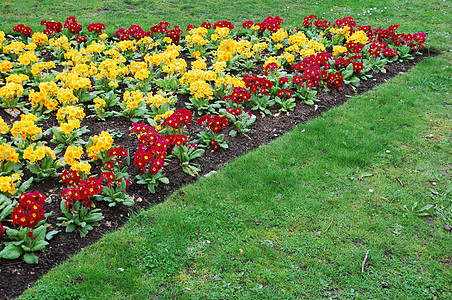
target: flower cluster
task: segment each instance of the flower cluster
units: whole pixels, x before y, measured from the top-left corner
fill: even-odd
[[[259,28],[260,31],[263,32],[267,30],[272,32],[276,32],[281,28],[281,24],[283,24],[283,20],[278,16],[274,17],[270,16],[268,17],[260,23],[256,24]]]
[[[19,198],[19,204],[14,208],[11,216],[12,224],[17,224],[22,227],[26,227],[31,229],[35,227],[38,222],[44,219],[44,213],[43,206],[47,197],[36,190],[35,192],[22,194]]]
[[[259,76],[253,73],[252,75],[246,74],[244,75],[243,80],[244,81],[247,88],[249,89],[251,93],[254,93],[258,92],[263,95],[266,93],[267,89],[269,89],[273,87],[273,83],[269,80],[263,77],[259,77]]]
[[[178,130],[183,129],[184,126],[188,126],[188,125],[191,121],[193,118],[193,116],[190,110],[186,109],[177,109],[172,115],[165,119],[162,125],[165,125],[169,127],[174,130]]]
[[[68,17],[65,23],[64,24],[64,28],[67,28],[71,34],[78,34],[82,29],[82,25],[78,24],[78,23],[75,17]]]
[[[103,34],[102,33],[102,30],[104,30],[106,29],[105,24],[101,23],[92,23],[88,25],[87,30],[90,32],[95,32],[99,35]]]
[[[109,150],[107,163],[105,164],[104,168],[111,171],[115,166],[119,166],[122,158],[126,158],[128,155],[128,153],[123,147],[119,146],[118,147],[114,147]]]
[[[37,139],[38,135],[42,135],[42,129],[36,125],[37,119],[36,115],[30,114],[21,114],[21,120],[14,123],[11,129],[11,133],[14,138],[19,138],[23,141],[33,141]]]
[[[227,117],[226,116],[222,116],[216,115],[212,117],[209,115],[205,115],[205,116],[199,119],[198,120],[198,126],[204,125],[204,126],[208,127],[211,131],[215,133],[219,133],[223,131],[223,129],[228,127],[227,126],[229,125],[229,121]]]
[[[91,201],[91,198],[98,194],[102,192],[103,187],[101,184],[101,179],[96,177],[90,177],[86,179],[80,179],[80,177],[76,171],[70,171],[64,170],[61,176],[62,181],[69,186],[62,191],[62,197],[65,201],[66,209],[72,206],[74,206],[75,202],[79,202],[84,207],[90,208],[94,205]]]
[[[110,150],[114,141],[112,137],[108,132],[103,131],[98,135],[94,135],[96,136],[91,137],[91,140],[87,146],[87,151],[88,157],[89,157],[94,161],[96,161],[100,156],[101,158],[103,153],[107,154],[106,152]]]
[[[60,178],[66,185],[61,210],[66,217],[60,218],[68,232],[82,226],[81,234],[86,234],[102,216],[93,206],[91,200],[108,201],[110,206],[117,204],[133,205],[133,198],[124,193],[129,184],[128,166],[120,166],[131,150],[134,164],[141,173],[134,178],[138,184],[146,184],[152,194],[159,183],[169,183],[165,167],[174,159],[179,159],[176,167],[195,177],[201,167],[193,161],[203,155],[205,149],[227,149],[229,138],[249,133],[256,118],[248,109],[270,115],[277,104],[280,113],[290,113],[299,102],[313,106],[317,92],[341,88],[344,84],[358,86],[361,80],[371,78],[370,70],[383,72],[387,63],[409,59],[427,42],[425,33],[397,33],[398,25],[381,28],[359,26],[351,16],[331,22],[310,14],[301,19],[302,26],[289,29],[282,28],[283,19],[270,16],[258,24],[250,20],[242,23],[243,29],[234,32],[234,24],[225,20],[214,23],[203,22],[199,27],[190,24],[184,34],[178,26],[173,27],[167,22],[161,22],[147,31],[137,25],[118,29],[113,39],[107,39],[104,23],[91,23],[85,30],[74,17],[68,17],[65,22],[42,21],[45,31],[32,33],[30,28],[20,23],[12,29],[18,34],[8,37],[0,30],[0,47],[2,54],[0,69],[3,82],[0,87],[0,107],[11,109],[12,114],[18,109],[27,113],[6,122],[0,118],[0,193],[10,199],[15,198],[29,182],[52,176],[59,176],[58,169],[68,165]],[[86,116],[106,121],[113,116],[125,117],[134,122],[129,133],[136,134],[138,149],[113,147],[113,135],[105,131],[87,138],[82,136],[90,131],[81,123]],[[37,215],[21,216],[16,210],[16,221],[24,226],[39,223]],[[198,123],[203,129],[188,130],[195,113],[199,115]],[[91,163],[100,163],[95,170],[100,176],[90,178]],[[30,175],[34,178],[27,178],[22,185],[20,174]],[[52,150],[42,139],[57,145]],[[84,106],[89,106],[92,113],[85,115]],[[184,106],[183,98],[187,109],[176,109]],[[256,67],[262,61],[263,67]]]
[[[28,36],[28,37],[32,36],[32,29],[28,26],[23,25],[25,24],[19,24],[13,27],[13,31],[16,32],[20,33],[21,35]]]
[[[15,195],[14,194],[16,190],[16,184],[20,181],[21,177],[19,174],[15,173],[9,176],[0,176],[0,192],[9,194],[9,196]]]
[[[223,20],[224,21],[219,21],[215,23],[214,23],[213,27],[214,29],[219,28],[228,28],[230,30],[234,29],[234,25],[231,22]]]
[[[47,21],[44,20],[40,22],[41,25],[46,27],[46,28],[43,32],[44,34],[49,35],[53,35],[62,31],[63,27],[62,23],[61,22]]]
[[[167,151],[169,143],[155,128],[144,124],[145,123],[133,123],[133,127],[129,132],[137,134],[139,144],[138,149],[135,154],[133,164],[140,169],[142,174],[143,174],[147,171],[154,175],[164,167],[164,161],[167,155]]]
[[[50,147],[46,146],[39,146],[31,145],[24,150],[23,154],[23,158],[26,159],[32,164],[39,160],[42,160],[47,155],[53,158],[53,159],[57,159],[55,153]]]
[[[241,87],[234,87],[232,92],[230,95],[223,97],[223,100],[228,101],[230,101],[234,103],[244,103],[248,101],[251,97],[251,93],[245,88]]]

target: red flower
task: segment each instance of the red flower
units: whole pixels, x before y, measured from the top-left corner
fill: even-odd
[[[258,77],[255,73],[251,75],[245,74],[242,80],[244,81],[247,88],[249,88],[251,93],[255,93],[258,89],[261,94],[265,94],[267,89],[271,88],[274,84],[269,80],[265,78]]]
[[[43,195],[37,191],[31,193],[26,193],[22,194],[19,198],[19,204],[14,208],[11,217],[12,221],[13,220],[11,224],[17,224],[22,227],[33,228],[37,223],[45,218],[44,214],[43,205],[47,197]]]
[[[280,77],[278,82],[280,83],[278,84],[284,85],[282,84],[288,83],[289,80],[288,77]]]
[[[165,33],[170,27],[170,23],[166,22],[160,22],[159,24],[151,27],[150,30],[151,34],[160,33]]]
[[[337,58],[339,59],[335,59],[335,64],[334,62],[335,68],[336,70],[340,70],[347,67],[349,64],[350,62],[347,58],[347,60],[342,57]]]
[[[62,175],[60,177],[63,182],[68,186],[74,186],[74,185],[79,183],[80,179],[80,175],[79,175],[78,171],[72,170],[64,170],[62,173]]]
[[[234,107],[230,107],[226,109],[227,112],[235,116],[240,116],[242,113],[243,112],[241,108],[240,107],[232,108]]]
[[[186,109],[178,109],[169,117],[164,120],[163,125],[166,125],[176,130],[183,127],[184,125],[188,125],[188,123],[192,121],[193,116],[190,110]]]
[[[326,20],[317,20],[314,22],[314,26],[315,25],[317,30],[326,30],[331,24],[331,22]]]
[[[44,20],[39,23],[43,26],[44,26],[47,28],[42,32],[48,35],[52,35],[56,33],[62,32],[63,26],[61,22],[46,21]]]
[[[180,28],[179,26],[175,26],[173,30],[166,31],[167,36],[171,38],[174,44],[178,45],[179,44],[180,36],[181,36],[183,32]]]
[[[304,17],[304,20],[302,25],[305,27],[309,27],[313,24],[313,20],[318,20],[318,17],[315,15],[309,15],[311,16]]]
[[[80,36],[77,34],[76,39],[77,43],[79,43],[86,42],[87,40],[87,35],[82,36],[78,37]]]
[[[28,26],[23,25],[25,24],[19,24],[13,27],[13,31],[16,32],[21,33],[19,34],[24,35],[30,37],[32,34],[32,29]]]
[[[79,33],[82,29],[82,25],[78,24],[76,18],[74,17],[68,17],[64,25],[64,28],[68,28],[71,34],[75,34]]]
[[[265,74],[265,76],[266,76],[270,75],[268,74],[275,70],[278,69],[278,65],[274,62],[268,64],[267,65],[264,70]]]
[[[203,22],[200,27],[203,27],[207,29],[211,29],[212,26],[211,23],[205,22]]]
[[[391,48],[386,48],[382,49],[382,52],[384,56],[389,57],[397,57],[397,51]]]
[[[284,99],[288,99],[292,97],[292,91],[290,89],[284,88],[279,90],[277,95],[278,95],[279,98]]]
[[[129,33],[126,29],[122,28],[119,28],[115,33],[115,35],[118,39],[122,41],[126,40],[130,40]]]
[[[356,75],[359,75],[361,71],[362,71],[364,67],[362,62],[353,62],[353,66],[354,72]]]
[[[343,78],[339,71],[335,73],[329,73],[327,80],[327,87],[331,90],[334,88],[338,89],[338,88],[342,87],[343,83]]]
[[[112,172],[102,172],[100,177],[100,181],[106,183],[103,185],[110,187],[111,187],[113,182],[115,181],[115,174]]]
[[[230,30],[234,29],[234,25],[231,22],[227,21],[219,21],[215,23],[214,23],[213,27],[214,29],[219,28],[223,28],[225,27],[230,29]]]
[[[245,28],[250,28],[254,25],[253,21],[249,20],[250,21],[246,21],[242,23],[242,27]]]
[[[183,144],[185,144],[186,145],[188,140],[187,136],[182,134],[170,135],[172,134],[167,134],[165,137],[165,138],[171,145],[172,146],[179,146]]]
[[[256,24],[260,26],[260,31],[263,32],[266,30],[273,31],[271,32],[276,32],[282,27],[279,25],[283,24],[283,20],[278,16],[277,16],[274,18],[270,16],[269,16],[259,24]]]
[[[215,151],[219,149],[220,147],[219,143],[217,141],[213,140],[210,141],[210,146],[213,152],[214,151]]]
[[[87,29],[89,32],[93,32],[93,31],[100,35],[102,34],[102,30],[105,30],[106,28],[104,24],[102,23],[90,23],[92,24],[88,25]]]
[[[251,98],[251,94],[250,93],[246,88],[238,87],[234,87],[232,92],[231,95],[223,97],[223,100],[227,101],[228,100],[229,100],[235,103],[242,103],[246,102]]]
[[[209,128],[212,132],[216,133],[220,133],[225,128],[229,125],[229,119],[225,116],[221,116],[217,115],[213,117],[213,118],[208,115],[206,115],[198,120],[198,124],[199,126],[204,125]]]
[[[153,164],[149,169],[149,171],[152,175],[156,175],[160,169],[157,165]]]
[[[2,223],[0,221],[0,239],[3,238],[6,231],[6,228],[4,228]]]
[[[186,29],[186,31],[189,31],[196,28],[196,26],[191,24],[189,24]]]

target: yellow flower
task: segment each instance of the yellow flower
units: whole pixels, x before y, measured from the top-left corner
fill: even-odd
[[[11,71],[11,70],[13,67],[12,63],[11,62],[7,60],[3,60],[0,64],[0,71],[4,73]]]
[[[207,66],[205,61],[201,59],[197,59],[196,61],[192,63],[192,68],[194,69],[205,70]]]
[[[0,179],[0,192],[8,193],[11,195],[13,195],[15,191],[15,185],[16,185],[15,181],[18,181],[17,176],[11,175],[13,176],[1,176]]]
[[[71,166],[71,170],[73,170],[77,171],[81,173],[85,173],[86,175],[90,175],[91,165],[87,162],[81,162],[75,161]]]
[[[333,56],[336,56],[340,54],[345,53],[347,52],[347,48],[342,46],[334,46],[333,49]]]
[[[10,127],[3,119],[0,115],[0,134],[5,134],[9,131]]]
[[[12,42],[5,46],[3,48],[3,53],[12,53],[16,54],[16,55],[21,53],[25,47],[25,44],[22,42]]]
[[[285,29],[281,28],[278,31],[272,34],[272,38],[274,42],[280,42],[285,39],[288,35],[288,33]]]
[[[0,97],[2,97],[6,99],[6,100],[14,98],[17,96],[19,96],[23,95],[24,91],[22,84],[20,84],[13,82],[9,82],[1,88],[0,89]]]
[[[19,154],[15,151],[14,147],[13,149],[9,144],[2,144],[4,145],[0,145],[0,161],[10,161],[15,163],[19,163]]]
[[[67,88],[62,88],[58,90],[57,97],[60,103],[64,105],[73,104],[77,103],[78,102],[78,98],[74,96],[73,91]]]
[[[67,147],[64,157],[66,164],[71,165],[73,165],[76,161],[76,159],[80,159],[83,153],[83,150],[81,146],[73,146],[71,145]]]
[[[28,51],[23,54],[19,56],[19,62],[23,65],[31,65],[29,64],[34,63],[38,62],[39,59],[38,58],[34,53],[35,52]]]
[[[26,114],[28,115],[21,115],[21,120],[14,123],[12,128],[11,130],[11,134],[16,138],[20,137],[23,141],[28,140],[26,139],[34,140],[36,139],[38,135],[42,134],[42,130],[38,127],[36,126],[35,122],[37,121],[37,117],[35,115],[31,114]]]
[[[33,164],[37,159],[36,155],[34,153],[34,148],[33,146],[29,146],[24,150],[23,154],[23,158],[29,160],[30,164]]]
[[[23,85],[21,84],[25,83],[24,82],[29,80],[29,77],[27,75],[23,74],[11,74],[10,76],[6,77],[6,81],[7,83],[12,82]]]
[[[98,159],[97,154],[97,153],[104,152],[110,150],[114,141],[112,137],[108,132],[103,131],[99,134],[101,135],[96,135],[91,138],[91,140],[93,143],[87,150],[88,156],[94,161]]]
[[[225,71],[226,64],[227,66],[226,62],[218,61],[214,64],[213,68],[214,66],[214,70],[216,73],[223,72]]]
[[[41,46],[45,44],[48,40],[48,36],[46,34],[38,32],[37,32],[32,35],[33,42],[39,46]]]
[[[143,98],[143,94],[139,91],[126,91],[123,95],[123,100],[127,105],[128,108],[126,109],[130,110],[138,107]]]
[[[350,42],[366,44],[368,43],[368,40],[366,32],[359,30],[360,31],[355,31],[347,40],[346,42],[348,43]]]

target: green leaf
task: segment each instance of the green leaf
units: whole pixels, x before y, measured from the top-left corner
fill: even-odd
[[[21,240],[22,238],[22,237],[19,231],[14,229],[7,228],[7,229],[6,233],[8,237],[12,240]]]
[[[31,249],[31,251],[36,251],[43,250],[49,243],[43,240],[39,240],[39,241],[36,240],[34,241],[35,243]]]
[[[60,232],[62,231],[60,230],[55,230],[51,231],[46,234],[46,238],[47,240],[51,240],[54,236]]]
[[[69,233],[74,231],[76,227],[76,225],[72,223],[68,225],[66,229],[66,233],[67,232]]]
[[[165,184],[169,184],[169,179],[166,177],[162,177],[158,179],[160,180],[159,181]]]
[[[30,187],[33,182],[33,177],[30,177],[28,180],[21,184],[21,185],[16,191],[14,195],[19,195],[23,193]]]
[[[24,261],[28,264],[38,264],[39,259],[38,256],[33,253],[25,253],[24,256]]]
[[[19,246],[14,245],[11,243],[10,243],[6,245],[6,247],[0,252],[0,256],[1,258],[10,259],[15,259],[19,257],[23,253],[23,249]]]
[[[147,187],[150,193],[154,194],[155,192],[155,188],[154,184],[151,183],[147,185]]]
[[[201,149],[196,149],[192,154],[191,152],[190,159],[190,160],[193,159],[200,157],[205,153],[205,150]]]
[[[65,143],[66,141],[65,137],[65,133],[58,130],[57,127],[53,127],[52,130],[52,132],[56,141],[58,141],[60,143]]]
[[[33,232],[33,233],[36,237],[37,240],[42,240],[40,239],[44,240],[46,231],[46,227],[43,225],[39,227],[34,229]]]

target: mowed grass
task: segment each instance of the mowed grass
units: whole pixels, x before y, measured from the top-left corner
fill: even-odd
[[[224,0],[211,0],[207,1],[189,0],[92,0],[66,1],[52,0],[40,1],[26,0],[22,1],[14,0],[12,1],[2,1],[0,5],[0,28],[4,31],[12,32],[12,27],[20,23],[30,26],[34,31],[42,31],[44,27],[39,24],[43,20],[52,20],[64,23],[67,17],[75,16],[80,24],[86,28],[91,23],[100,22],[106,25],[106,31],[111,37],[117,29],[122,27],[127,29],[131,24],[140,25],[145,31],[162,21],[169,21],[172,26],[177,25],[184,31],[188,24],[201,25],[204,21],[213,23],[222,20],[228,20],[240,27],[242,22],[252,19],[255,22],[260,22],[268,16],[280,16],[284,21],[284,25],[288,27],[301,26],[304,16],[315,14],[322,18],[332,21],[352,15],[359,24],[385,28],[393,24],[400,24],[399,32],[415,32],[420,31],[427,32],[434,46],[445,50],[450,49],[450,25],[452,21],[452,2],[442,0],[422,1],[392,0],[382,1],[360,0],[345,0],[338,2],[334,2],[322,0],[292,1],[284,0],[280,1],[268,0],[257,1],[251,0],[232,1]]]
[[[24,294],[20,299],[147,299],[151,298],[204,299],[302,299],[306,298],[369,299],[446,299],[451,297],[451,238],[444,226],[452,223],[452,192],[451,53],[447,52],[437,57],[426,59],[413,69],[362,95],[351,98],[347,103],[324,114],[319,118],[300,125],[286,135],[234,161],[209,178],[203,178],[175,193],[164,202],[134,216],[121,230],[105,235],[101,240],[55,268]],[[450,4],[446,1],[359,1],[342,1],[340,6],[332,6],[329,1],[261,1],[250,6],[251,1],[230,2],[218,1],[145,1],[163,9],[162,15],[148,12],[140,1],[54,2],[58,15],[75,15],[84,24],[106,21],[127,27],[131,24],[138,24],[146,28],[162,20],[181,25],[226,19],[237,24],[248,19],[259,21],[269,15],[281,15],[287,26],[301,24],[303,16],[313,13],[333,19],[352,15],[362,24],[380,25],[401,24],[401,31],[429,31],[429,45],[444,50],[450,49]],[[118,5],[117,16],[101,19],[102,10],[91,16],[91,7],[101,7]],[[36,4],[37,21],[41,19],[42,4]],[[131,14],[122,9],[126,4],[133,8]],[[370,13],[373,6],[384,12]],[[421,210],[427,205],[434,205],[433,209]]]

